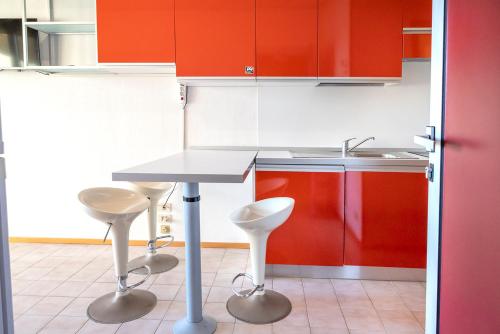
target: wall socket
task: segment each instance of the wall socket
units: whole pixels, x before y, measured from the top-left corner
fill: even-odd
[[[159,203],[158,206],[158,211],[163,212],[171,212],[172,210],[172,203],[168,203],[164,204],[163,203]]]
[[[168,214],[163,214],[161,215],[160,216],[160,222],[161,224],[165,223],[173,221],[172,220],[172,215]]]
[[[160,230],[161,234],[165,235],[166,234],[170,234],[171,232],[171,228],[170,224],[164,224],[160,225]]]

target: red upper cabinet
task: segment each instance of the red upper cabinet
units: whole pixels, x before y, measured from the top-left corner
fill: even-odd
[[[427,181],[423,173],[403,172],[367,172],[347,171],[346,175],[345,220],[345,265],[421,268],[425,268],[426,264],[427,216]]]
[[[417,28],[431,28],[432,24],[432,0],[403,0],[403,28],[406,28],[403,36],[403,58],[431,58],[431,32],[429,31],[419,32],[418,30],[408,31],[408,29]]]
[[[256,0],[256,43],[257,65],[257,76],[282,77],[317,77],[317,19],[318,11],[317,0]]]
[[[244,76],[254,77],[255,73],[255,0],[182,0],[176,1],[175,14],[176,46],[176,66],[177,76],[229,76],[233,77]]]
[[[174,6],[174,0],[96,0],[98,56],[98,63],[175,63]]]
[[[319,0],[318,31],[318,77],[401,77],[402,73],[402,4],[401,0]]]
[[[344,173],[343,168],[337,168],[338,171],[313,172],[305,171],[256,171],[256,199],[259,200],[272,197],[287,196],[295,199],[295,207],[290,217],[286,222],[271,233],[267,245],[267,264],[276,264],[338,266],[343,264],[344,227]]]
[[[414,28],[422,28],[427,27],[427,28],[432,26],[432,0],[403,0],[403,27]]]

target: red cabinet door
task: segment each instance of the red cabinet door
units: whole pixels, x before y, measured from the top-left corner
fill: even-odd
[[[431,34],[403,34],[403,57],[408,59],[413,58],[431,58]]]
[[[176,64],[177,76],[246,76],[253,77],[256,73],[247,73],[244,67],[249,66],[255,68],[255,0],[183,0],[176,1],[175,16],[176,40]]]
[[[402,73],[402,4],[400,0],[319,0],[318,33],[318,77],[401,77]]]
[[[174,8],[174,0],[144,0],[140,1],[128,0],[96,0],[97,25],[98,63],[175,63]]]
[[[338,266],[343,264],[344,230],[344,172],[314,172],[282,171],[256,171],[256,199],[259,200],[272,197],[287,196],[295,199],[295,207],[289,219],[282,225],[272,232],[268,240],[267,259],[268,264],[318,265],[325,266]]]
[[[317,0],[256,0],[256,43],[257,65],[257,76],[286,77],[317,77]]]
[[[426,268],[427,207],[427,181],[423,173],[393,172],[366,172],[348,171],[346,175],[345,240],[345,265],[421,268]]]
[[[432,27],[432,0],[403,0],[403,27],[417,28]]]

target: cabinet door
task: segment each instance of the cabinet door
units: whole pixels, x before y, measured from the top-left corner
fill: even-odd
[[[98,63],[175,63],[174,9],[174,0],[144,0],[140,1],[128,0],[96,0],[98,56]]]
[[[256,32],[257,76],[286,77],[317,77],[317,0],[256,0]]]
[[[432,0],[403,0],[403,27],[412,28],[428,28],[432,26]]]
[[[295,199],[295,207],[289,219],[282,225],[272,232],[268,240],[267,257],[267,264],[278,264],[336,266],[343,264],[344,222],[344,172],[256,171],[256,199],[259,200],[272,197],[287,196]]]
[[[414,58],[431,58],[431,34],[404,34],[403,37],[403,58],[409,59]]]
[[[425,268],[426,259],[427,211],[427,181],[423,173],[391,172],[354,172],[350,171],[346,173],[345,242],[345,265],[421,268]]]
[[[177,76],[247,76],[252,78],[255,74],[255,69],[252,74],[244,70],[248,66],[255,68],[255,0],[183,0],[176,2],[175,15],[176,39],[176,60]]]
[[[402,73],[402,5],[400,0],[319,0],[318,45],[318,77],[401,77]]]

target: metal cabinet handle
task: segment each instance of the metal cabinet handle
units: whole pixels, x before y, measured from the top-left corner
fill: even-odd
[[[244,68],[245,74],[254,74],[254,66],[245,66]]]
[[[433,126],[427,126],[426,129],[426,135],[415,135],[414,138],[414,142],[415,144],[423,146],[426,150],[428,152],[435,152],[435,127]]]

